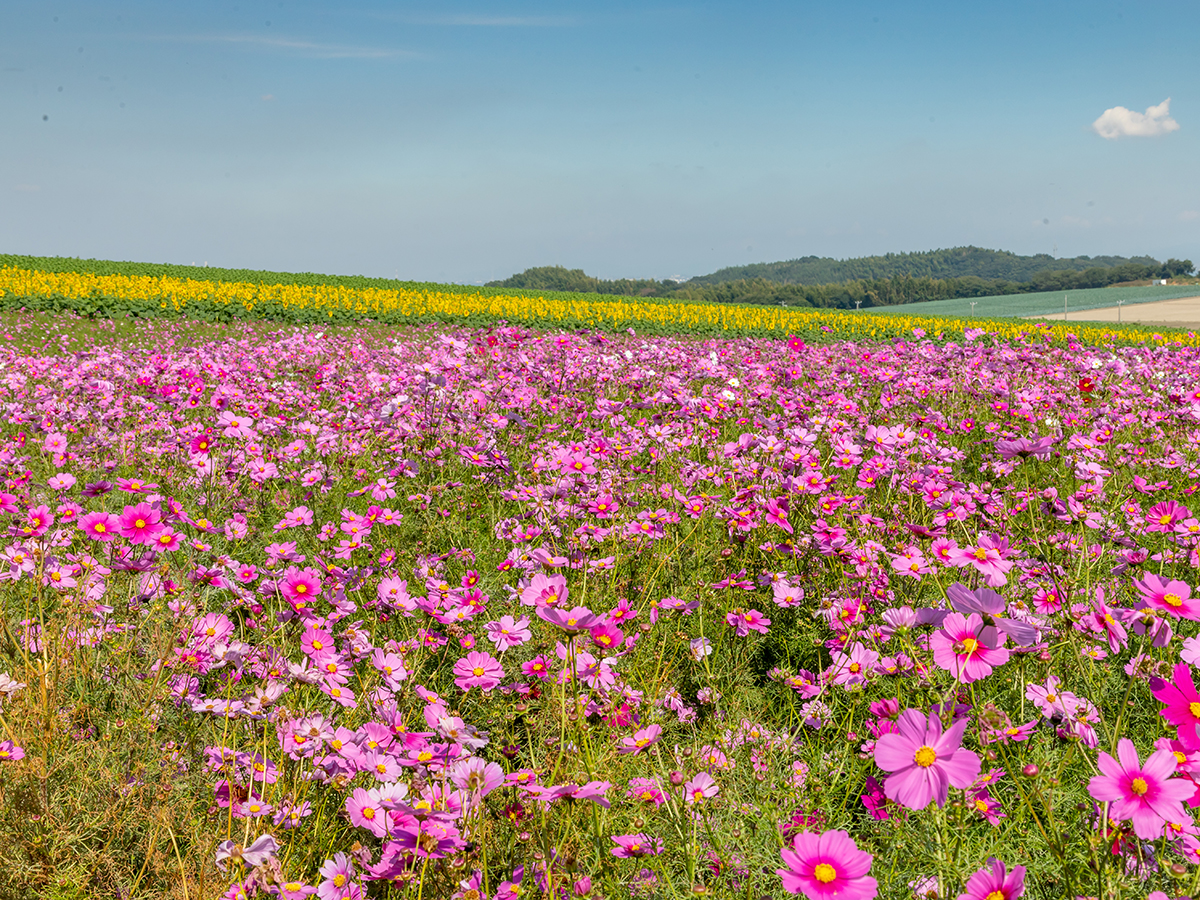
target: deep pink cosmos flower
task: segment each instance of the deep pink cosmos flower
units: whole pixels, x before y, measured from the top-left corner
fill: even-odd
[[[306,607],[321,594],[322,588],[320,576],[316,569],[309,567],[303,569],[293,566],[287,569],[279,582],[279,589],[285,599],[295,607]]]
[[[978,776],[982,764],[975,753],[961,748],[961,739],[968,722],[965,717],[956,721],[943,733],[941,720],[934,712],[927,717],[917,709],[907,709],[896,722],[897,731],[880,735],[875,747],[875,762],[881,769],[893,773],[885,780],[884,789],[887,797],[910,809],[924,809],[932,799],[940,806],[945,804],[950,786],[961,789],[969,787]]]
[[[1006,635],[994,626],[985,626],[980,615],[976,614],[965,617],[960,613],[954,612],[944,617],[942,630],[934,633],[930,639],[934,663],[941,668],[948,670],[962,683],[971,683],[990,675],[993,669],[1007,662],[1010,654],[1002,645],[1006,639]]]
[[[1025,866],[1016,866],[1008,873],[1004,863],[993,857],[989,857],[988,862],[989,868],[977,870],[969,879],[962,894],[958,895],[957,900],[1017,900],[1024,892]]]
[[[103,542],[111,541],[118,537],[120,525],[117,517],[111,513],[103,512],[90,512],[80,517],[78,521],[78,527],[92,540]]]
[[[17,745],[11,740],[0,741],[0,762],[14,762],[24,758],[25,754],[23,748]]]
[[[1153,678],[1150,685],[1153,696],[1166,707],[1158,713],[1169,722],[1178,728],[1179,738],[1186,751],[1200,750],[1200,736],[1197,731],[1200,724],[1200,693],[1195,686],[1190,666],[1186,663],[1177,663],[1174,669],[1174,684]]]
[[[478,687],[484,691],[490,691],[499,685],[505,674],[501,664],[489,654],[481,652],[471,652],[464,658],[457,661],[454,666],[455,684],[462,690],[466,691],[473,687]]]
[[[1104,752],[1099,753],[1098,766],[1103,774],[1091,778],[1088,786],[1090,795],[1097,800],[1111,803],[1109,814],[1116,820],[1132,820],[1135,834],[1146,841],[1160,837],[1167,822],[1191,821],[1181,803],[1192,796],[1195,786],[1190,780],[1173,778],[1177,761],[1170,750],[1158,750],[1151,754],[1143,767],[1132,741],[1123,737],[1119,742],[1117,759]]]
[[[1165,579],[1147,571],[1142,580],[1135,580],[1134,585],[1139,591],[1148,607],[1165,612],[1172,616],[1190,620],[1200,620],[1200,598],[1192,598],[1190,586],[1181,581]]]
[[[873,859],[870,853],[860,850],[846,831],[830,830],[818,834],[803,832],[796,835],[791,848],[781,848],[781,857],[787,868],[776,870],[786,891],[818,900],[871,900],[878,892],[876,879],[868,875]]]
[[[751,609],[747,611],[737,610],[728,613],[725,618],[726,624],[735,628],[735,634],[739,637],[745,637],[752,631],[766,634],[772,622],[756,609]]]
[[[162,530],[161,519],[158,511],[153,509],[149,503],[144,502],[131,506],[126,506],[122,513],[118,518],[118,529],[120,534],[130,540],[134,544],[147,544],[152,542],[156,534]]]

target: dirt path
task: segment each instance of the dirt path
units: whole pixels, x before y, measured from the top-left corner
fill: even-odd
[[[1200,329],[1200,296],[1176,299],[1076,311],[1068,310],[1065,321],[1094,322],[1111,322],[1134,323],[1151,326],[1159,325],[1180,328]],[[1040,316],[1031,316],[1025,318],[1063,321],[1063,312]]]

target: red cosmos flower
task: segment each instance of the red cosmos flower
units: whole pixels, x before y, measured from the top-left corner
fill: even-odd
[[[1094,390],[1095,385],[1091,378],[1085,376],[1078,381],[1077,387],[1080,392],[1084,394],[1089,394]]]

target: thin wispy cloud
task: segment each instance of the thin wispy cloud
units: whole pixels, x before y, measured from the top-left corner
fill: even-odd
[[[567,27],[579,24],[579,19],[572,16],[505,16],[474,14],[457,14],[455,15],[423,16],[404,16],[397,19],[411,24],[441,26],[540,28]]]
[[[187,43],[211,43],[237,45],[293,53],[311,58],[326,59],[360,59],[421,58],[422,54],[412,51],[363,46],[324,43],[285,37],[275,37],[241,34],[217,35],[151,36],[145,39],[160,41]]]
[[[1177,130],[1181,127],[1169,114],[1170,97],[1159,104],[1148,107],[1144,114],[1119,106],[1108,109],[1092,123],[1092,129],[1099,135],[1109,141],[1123,137],[1147,137],[1160,136]]]

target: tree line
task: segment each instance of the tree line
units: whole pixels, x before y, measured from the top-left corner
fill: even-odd
[[[1025,281],[962,275],[947,277],[901,275],[853,279],[823,284],[782,283],[762,276],[709,283],[696,279],[681,283],[668,279],[599,279],[587,275],[581,270],[558,266],[534,267],[503,281],[488,283],[489,287],[542,291],[560,291],[685,299],[711,302],[765,304],[823,308],[845,308],[887,306],[935,300],[1107,287],[1122,283],[1190,274],[1194,267],[1190,260],[1170,259],[1164,263],[1151,259],[1149,263],[1127,262],[1112,266],[1094,266],[1081,271],[1068,269],[1037,272]]]

